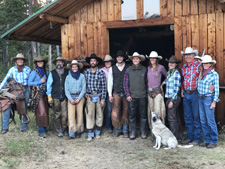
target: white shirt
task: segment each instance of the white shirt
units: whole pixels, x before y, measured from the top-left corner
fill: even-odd
[[[108,77],[108,87],[107,85],[108,90],[107,88],[109,96],[112,96],[113,82],[113,78],[112,67],[110,67]],[[120,71],[124,71],[123,70],[125,66],[125,64],[123,61],[123,66],[118,66],[118,63],[116,63],[116,65]]]

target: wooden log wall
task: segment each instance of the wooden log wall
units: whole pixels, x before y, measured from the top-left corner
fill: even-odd
[[[225,87],[225,75],[224,71],[225,65],[224,59],[225,55],[225,13],[224,15],[225,8],[225,4],[222,4],[214,0],[160,0],[160,14],[162,18],[174,18],[175,51],[175,54],[179,59],[183,59],[180,52],[188,46],[191,46],[201,52],[206,49],[205,53],[210,55],[217,60],[216,69],[220,76],[220,85]],[[106,22],[121,21],[121,0],[93,0],[93,1],[79,10],[69,17],[69,24],[63,25],[61,33],[62,41],[62,56],[68,60],[84,58],[94,52],[95,53],[102,58],[109,53],[109,40],[108,31],[106,26]],[[221,90],[220,97],[221,101],[217,104],[216,115],[217,122],[224,124],[225,120],[224,116],[225,108],[225,92]],[[136,0],[137,12],[137,19],[143,19],[143,0]]]

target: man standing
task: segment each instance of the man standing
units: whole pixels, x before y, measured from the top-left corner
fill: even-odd
[[[25,87],[25,91],[24,96],[25,94],[25,107],[27,112],[27,105],[29,98],[29,97],[28,78],[31,70],[30,68],[24,65],[24,61],[25,63],[27,60],[22,53],[18,53],[16,57],[12,58],[12,61],[15,61],[16,64],[17,65],[11,68],[10,68],[7,74],[3,80],[0,86],[0,90],[1,89],[7,84],[7,80],[8,78],[12,78],[15,79],[16,82],[21,84]],[[11,105],[4,111],[2,121],[2,129],[1,133],[4,134],[8,132],[9,126],[10,110],[11,112],[12,105]],[[21,132],[25,132],[27,129],[27,124],[23,123],[22,124],[22,119],[21,121],[21,126],[20,130]]]
[[[54,126],[58,135],[58,137],[63,137],[63,135],[67,135],[68,133],[67,121],[68,117],[67,108],[67,100],[65,94],[64,86],[65,80],[69,70],[64,68],[65,64],[66,66],[67,61],[61,57],[57,57],[56,60],[52,61],[56,66],[56,69],[52,70],[49,75],[47,82],[47,92],[49,105],[53,103],[54,119]]]
[[[91,68],[87,69],[84,73],[86,80],[86,86],[87,92],[85,95],[87,99],[85,112],[86,114],[86,126],[88,130],[88,141],[90,141],[94,138],[95,134],[98,140],[100,137],[101,129],[103,122],[103,108],[105,104],[106,94],[106,80],[104,72],[97,67],[97,66],[101,61],[102,63],[102,59],[98,57],[93,52],[90,57],[86,57],[86,62],[90,64]],[[96,124],[96,129],[95,127]]]
[[[136,112],[139,112],[140,118],[140,122],[141,138],[146,140],[147,136],[147,90],[146,92],[147,86],[146,88],[147,82],[146,83],[147,76],[147,72],[145,67],[140,64],[140,62],[145,60],[145,57],[136,52],[135,51],[133,55],[129,57],[132,60],[133,64],[128,68],[127,69],[124,76],[124,89],[127,99],[128,103],[129,115],[129,125],[130,139],[133,140],[136,138]]]
[[[108,89],[109,99],[112,104],[112,124],[114,128],[114,136],[117,137],[121,135],[123,132],[124,137],[128,139],[128,103],[126,99],[123,87],[123,80],[124,74],[128,66],[125,62],[125,58],[126,58],[125,54],[121,51],[119,49],[116,54],[116,61],[118,62],[109,69],[108,85]],[[112,93],[113,90],[113,95]],[[122,102],[122,106],[121,105]],[[121,110],[122,107],[122,111]]]
[[[107,133],[112,133],[112,122],[111,118],[112,106],[111,102],[109,101],[109,97],[107,94],[106,101],[106,120],[105,118],[106,124],[106,130],[109,132]],[[111,68],[113,60],[111,56],[110,55],[106,55],[104,60],[105,68],[104,66],[101,70],[105,73],[107,84],[108,82],[108,77],[109,69]]]
[[[182,50],[181,53],[184,56],[187,63],[183,65],[182,69],[182,86],[181,95],[183,98],[184,118],[186,127],[187,135],[187,140],[183,141],[183,144],[186,144],[199,145],[200,142],[202,142],[202,134],[200,121],[199,112],[199,96],[197,90],[197,83],[199,75],[201,63],[197,61],[193,60],[196,54],[197,56],[198,52],[197,50],[193,50],[190,46],[185,49],[185,54]]]

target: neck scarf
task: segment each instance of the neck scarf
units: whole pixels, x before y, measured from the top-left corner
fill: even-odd
[[[73,78],[76,78],[74,79],[78,80],[80,76],[80,72],[79,71],[75,72],[71,71],[70,72]]]
[[[42,76],[43,78],[45,74],[44,68],[42,67],[37,67],[37,69]]]
[[[175,68],[173,69],[169,69],[169,71],[167,73],[167,79],[169,79],[174,73],[177,69]]]
[[[206,70],[203,70],[202,77],[203,80],[204,78],[208,72],[212,70],[214,68],[211,67]]]
[[[17,64],[16,66],[18,70],[18,72],[23,72],[24,65],[18,66]]]

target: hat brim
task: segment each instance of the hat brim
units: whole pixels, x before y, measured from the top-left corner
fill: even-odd
[[[171,61],[166,58],[165,60],[170,63],[177,63],[177,64],[181,63],[181,60]]]
[[[198,52],[194,50],[195,51],[188,53],[184,53],[186,52],[181,51],[181,55],[183,56],[191,54],[194,54],[195,56],[198,55]]]
[[[145,61],[145,59],[144,55],[138,55],[136,56],[129,56],[129,59],[132,60],[133,58],[134,57],[138,57],[142,60],[140,61]]]
[[[99,64],[100,64],[104,61],[99,57],[86,57],[85,60],[89,65],[90,63],[91,58],[92,59],[96,59]]]
[[[193,57],[196,59],[198,59],[202,60],[202,57],[198,56]]]
[[[16,57],[18,58],[15,57],[10,60],[15,61],[18,59],[21,59],[25,61],[23,62],[27,62],[29,60],[26,58],[20,58]]]
[[[56,59],[58,60],[53,60],[52,63],[56,65],[56,62],[59,61],[63,61],[64,63],[64,67],[67,63],[67,60],[63,59]]]
[[[207,61],[203,61],[201,62],[202,64],[205,63],[209,63],[216,64],[216,61],[214,60],[210,61],[211,62]]]
[[[152,57],[146,55],[146,57],[147,59],[154,58],[161,60],[162,60],[162,56]]]
[[[83,68],[83,64],[81,63],[74,63],[72,64],[71,62],[70,68],[72,68],[72,65],[76,65],[80,68],[78,69],[81,69]]]
[[[48,61],[48,59],[44,59],[42,60],[35,60],[33,61],[34,63],[39,62],[43,62],[47,63]]]

